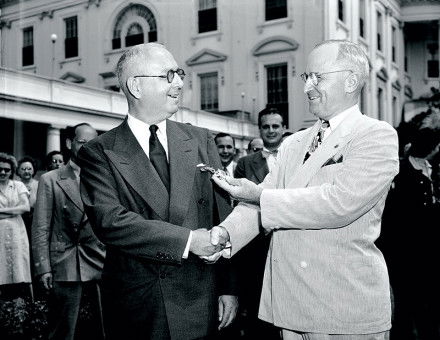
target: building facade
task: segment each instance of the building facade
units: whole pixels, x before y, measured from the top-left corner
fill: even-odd
[[[64,114],[60,113],[57,121],[47,122],[39,112],[30,117],[19,111],[21,97],[8,96],[8,109],[0,108],[0,116],[8,120],[16,134],[8,140],[16,154],[28,153],[25,145],[17,143],[27,131],[23,125],[36,124],[46,122],[38,130],[45,135],[45,152],[52,148],[54,138],[67,124],[72,122],[70,109],[77,112],[84,108],[93,111],[96,122],[100,121],[103,130],[121,120],[126,112],[110,112],[96,108],[94,101],[97,97],[85,95],[87,87],[102,89],[102,97],[115,98],[111,91],[119,91],[115,70],[116,62],[127,47],[143,42],[157,41],[166,45],[187,74],[181,103],[182,111],[178,119],[193,119],[192,123],[218,131],[230,132],[237,140],[239,149],[245,148],[248,140],[258,133],[256,126],[257,114],[268,103],[278,106],[290,131],[310,126],[317,119],[309,114],[300,74],[305,70],[307,55],[317,43],[325,39],[346,39],[358,42],[364,47],[371,60],[373,72],[362,96],[362,109],[365,114],[387,121],[396,127],[402,118],[401,110],[412,98],[423,96],[433,86],[438,88],[438,54],[440,1],[370,0],[147,0],[138,1],[118,0],[29,0],[25,1],[3,0],[1,4],[1,46],[0,65],[8,70],[10,78],[21,78],[10,74],[15,70],[26,73],[26,82],[32,74],[44,77],[50,85],[35,90],[44,91],[56,84],[70,90],[64,94],[74,99],[65,103]],[[49,112],[59,102],[46,105]],[[420,28],[428,34],[418,34]]]

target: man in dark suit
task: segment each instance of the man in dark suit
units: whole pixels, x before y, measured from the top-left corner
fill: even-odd
[[[230,324],[235,317],[238,301],[233,291],[232,278],[226,265],[207,265],[196,255],[208,255],[220,247],[209,245],[209,229],[224,218],[230,210],[227,194],[213,186],[208,172],[201,172],[199,167],[203,163],[219,169],[221,165],[214,141],[208,130],[168,120],[177,110],[185,73],[178,66],[170,52],[161,44],[150,43],[134,46],[123,54],[117,65],[119,83],[127,99],[129,111],[127,117],[122,124],[86,145],[80,152],[81,165],[82,197],[94,230],[107,247],[107,255],[103,273],[103,310],[107,339],[177,340],[206,338]]]
[[[258,310],[260,299],[267,253],[269,248],[270,241],[270,237],[261,232],[254,240],[237,255],[236,261],[242,290],[240,296],[241,323],[243,328],[246,339],[254,339],[258,338],[267,339],[275,339],[280,338],[279,331],[276,327],[268,323],[258,319]],[[276,108],[267,107],[259,112],[258,121],[259,128],[264,147],[261,151],[243,157],[238,160],[234,175],[235,178],[246,178],[257,184],[261,183],[269,172],[270,167],[274,165],[276,158],[277,149],[281,143],[284,130],[283,118]]]
[[[257,184],[262,182],[275,162],[277,150],[282,141],[283,132],[285,128],[283,122],[283,118],[276,108],[267,107],[259,112],[258,123],[261,137],[263,141],[263,150],[246,156],[239,159],[234,174],[234,178],[246,178]]]
[[[82,123],[68,130],[67,146],[72,152],[71,158],[67,165],[44,174],[40,177],[32,227],[31,238],[35,274],[50,293],[49,304],[50,311],[49,326],[50,330],[49,339],[73,340],[82,296],[87,285],[93,286],[95,292],[99,294],[97,282],[100,278],[105,256],[104,245],[97,239],[92,230],[80,197],[79,178],[80,169],[77,159],[78,150],[87,142],[97,136],[96,130],[86,123]],[[98,326],[93,334],[101,334],[93,337],[102,339],[102,325]],[[97,316],[100,316],[100,306],[97,300]]]

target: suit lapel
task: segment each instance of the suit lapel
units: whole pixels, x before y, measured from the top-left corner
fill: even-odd
[[[159,176],[152,165],[149,159],[137,141],[130,129],[126,120],[120,126],[116,134],[113,150],[104,150],[107,155],[119,172],[130,185],[144,200],[162,219],[167,220],[169,215],[169,195]]]
[[[61,188],[65,194],[67,198],[71,200],[79,210],[83,211],[83,204],[80,195],[79,187],[76,176],[72,167],[68,164],[60,170],[60,174],[58,180],[57,178],[57,183]]]
[[[266,159],[262,157],[262,152],[260,151],[254,158],[251,164],[251,167],[255,175],[259,182],[263,182],[264,178],[265,178],[269,171]]]
[[[196,170],[198,151],[198,141],[190,136],[181,129],[178,124],[172,121],[167,121],[167,127],[168,145],[170,165],[170,178],[171,182],[170,195],[170,223],[181,225],[186,215],[192,190]]]
[[[322,166],[329,158],[334,156],[340,150],[351,140],[352,133],[360,115],[353,114],[347,117],[330,135],[318,148],[304,164],[300,165],[293,179],[288,184],[289,187],[305,187]],[[317,130],[314,128],[309,138],[304,139],[310,142]],[[302,146],[305,154],[307,152],[309,144],[307,144]]]

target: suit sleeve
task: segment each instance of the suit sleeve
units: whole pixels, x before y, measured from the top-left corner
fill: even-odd
[[[244,159],[242,156],[238,161],[234,173],[234,177],[237,178],[246,178],[245,165]]]
[[[260,201],[262,223],[265,229],[310,229],[339,228],[348,225],[371,209],[389,189],[391,183],[399,168],[397,135],[395,130],[384,122],[378,122],[373,126],[359,133],[352,141],[341,167],[338,171],[332,183],[325,183],[321,185],[294,189],[267,189],[263,191]]]
[[[40,179],[37,192],[37,200],[34,208],[33,219],[31,230],[31,245],[32,249],[35,275],[41,275],[48,272],[51,272],[50,257],[50,240],[52,216],[54,205],[54,198],[53,185],[48,175],[44,174]]]
[[[217,267],[218,287],[218,292],[219,296],[224,295],[238,295],[237,268],[235,261],[229,261],[222,258],[214,265]],[[214,202],[215,206],[214,213],[214,225],[218,224],[225,219],[232,209],[229,203],[229,194],[217,186],[213,184],[214,192]],[[209,162],[216,168],[221,168],[221,163],[214,140],[211,134],[209,134],[207,143]]]
[[[81,195],[87,215],[97,236],[109,249],[114,248],[126,254],[162,263],[173,263],[180,264],[188,240],[190,229],[159,220],[147,219],[140,214],[129,210],[120,202],[120,190],[108,160],[100,144],[91,142],[81,148],[79,154],[79,158],[81,166]]]

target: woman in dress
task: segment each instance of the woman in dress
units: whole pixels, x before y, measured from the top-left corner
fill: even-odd
[[[22,182],[11,179],[16,169],[16,159],[11,155],[0,152],[0,298],[5,299],[12,299],[22,295],[26,292],[31,293],[30,285],[31,281],[30,263],[29,244],[25,226],[21,215],[30,210],[29,201],[29,193],[25,186]]]

